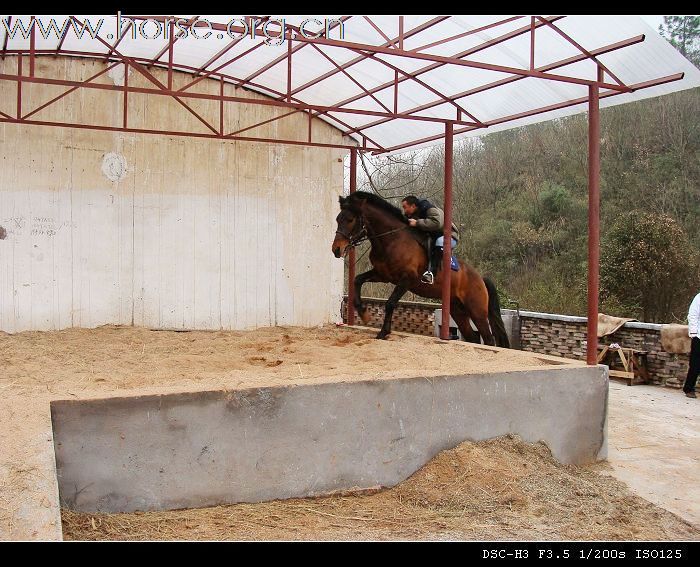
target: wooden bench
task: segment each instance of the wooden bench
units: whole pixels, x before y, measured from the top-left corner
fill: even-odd
[[[620,346],[614,347],[610,345],[606,346],[602,345],[598,347],[600,351],[597,359],[598,363],[606,364],[610,367],[609,374],[610,377],[624,379],[628,386],[636,384],[646,384],[650,382],[647,360],[648,352]],[[614,370],[613,367],[617,363],[621,363],[622,369],[617,366]]]

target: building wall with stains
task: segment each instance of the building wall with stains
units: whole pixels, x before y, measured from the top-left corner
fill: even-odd
[[[336,320],[342,295],[343,262],[331,254],[339,196],[343,189],[343,150],[275,144],[0,123],[0,331],[11,332],[118,324],[177,329],[242,329],[275,325],[316,325]],[[114,91],[77,89],[31,116],[37,120],[121,126],[123,119],[123,93]],[[129,94],[128,126],[206,132],[207,127],[170,97]],[[37,57],[35,75],[83,80],[106,69],[102,61],[61,57]],[[290,111],[257,105],[226,103],[224,131],[232,132]],[[304,140],[308,134],[308,116],[299,112],[248,131],[249,135]],[[21,113],[25,115],[66,91],[69,87],[22,83]],[[0,112],[17,115],[17,84],[0,80]],[[219,102],[189,98],[187,103],[210,123],[218,124]],[[343,144],[341,133],[320,120],[312,121],[314,141]],[[123,84],[117,68],[93,80],[107,84]],[[219,93],[220,83],[204,79],[192,91]],[[0,64],[0,73],[17,73],[17,57],[6,57]],[[129,85],[152,87],[142,75],[129,73]],[[226,95],[264,97],[225,85]],[[193,79],[189,74],[175,73],[174,89]],[[165,70],[153,69],[154,76],[165,82]]]

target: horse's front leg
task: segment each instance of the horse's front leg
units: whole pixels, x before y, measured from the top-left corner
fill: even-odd
[[[376,338],[379,339],[385,339],[387,335],[389,335],[391,331],[391,324],[394,308],[402,296],[406,293],[408,288],[401,285],[397,285],[385,305],[385,316],[382,328]]]
[[[356,276],[354,281],[355,287],[353,302],[355,309],[364,323],[367,324],[369,321],[369,314],[367,311],[367,307],[362,303],[361,296],[361,290],[363,283],[375,281],[382,281],[374,269],[372,269]]]

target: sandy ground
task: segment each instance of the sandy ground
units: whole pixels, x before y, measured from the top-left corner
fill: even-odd
[[[365,379],[369,377],[390,378],[414,376],[418,367],[423,375],[479,373],[546,366],[545,362],[532,353],[479,348],[463,343],[457,345],[418,335],[392,334],[386,342],[373,339],[376,333],[334,326],[311,329],[297,328],[267,328],[246,332],[192,332],[154,331],[142,328],[105,326],[97,329],[73,329],[56,332],[27,332],[11,335],[0,333],[0,359],[3,369],[0,385],[10,392],[30,392],[47,391],[54,394],[84,397],[81,393],[89,391],[94,396],[108,395],[132,389],[160,392],[173,388],[188,389],[192,386],[236,387]]]
[[[367,333],[344,328],[326,327],[317,329],[281,328],[242,332],[167,332],[125,327],[105,327],[95,330],[69,330],[56,333],[31,332],[0,336],[0,539],[44,539],[60,533],[61,527],[51,495],[56,492],[52,469],[51,430],[48,404],[51,399],[82,398],[323,381],[412,376],[418,363],[423,375],[498,371],[547,365],[539,357],[515,351],[495,352],[462,344],[458,347],[425,337],[394,335],[390,341],[374,341]],[[544,446],[523,444],[519,439],[500,439],[477,444],[466,443],[439,456],[399,487],[378,493],[171,512],[104,516],[63,512],[65,539],[607,539],[698,539],[699,528],[633,495],[617,480],[609,476],[615,467],[577,468],[557,464]],[[613,429],[620,425],[611,409],[611,454],[614,446]],[[611,392],[611,406],[617,399]]]
[[[60,536],[60,521],[52,494],[56,494],[49,403],[53,399],[78,399],[210,389],[229,389],[264,385],[394,378],[414,376],[418,365],[423,376],[476,372],[496,372],[506,369],[541,367],[547,364],[533,355],[512,351],[485,350],[462,343],[459,347],[426,337],[393,334],[387,342],[373,339],[376,333],[332,326],[312,329],[296,328],[268,328],[245,332],[192,332],[154,331],[142,328],[106,326],[96,329],[73,329],[56,332],[0,333],[0,539],[44,539]]]

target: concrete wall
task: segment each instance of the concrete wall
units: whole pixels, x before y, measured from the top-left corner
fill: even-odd
[[[439,452],[467,440],[477,441],[510,433],[518,434],[528,442],[545,441],[556,458],[566,463],[586,463],[606,458],[608,376],[604,367],[575,366],[464,376],[422,377],[304,385],[217,392],[203,392],[94,400],[53,401],[51,406],[61,504],[75,510],[107,512],[182,508],[315,495],[343,489],[391,486],[407,478]]]
[[[342,293],[343,264],[330,253],[343,177],[342,151],[333,149],[108,132],[0,123],[0,224],[7,236],[0,240],[0,330],[10,332],[98,326],[104,324],[131,324],[159,328],[240,329],[279,324],[312,325],[336,320]],[[84,124],[122,125],[122,93],[110,91],[79,89],[31,117],[37,120],[64,120]],[[130,95],[129,127],[209,132],[205,126],[170,97]],[[105,69],[103,62],[71,58],[38,57],[35,75],[82,80]],[[271,107],[226,103],[225,130],[231,132],[285,112]],[[304,139],[308,133],[308,120],[301,112],[246,132],[250,135]],[[63,87],[24,83],[22,109],[26,113],[68,89]],[[0,110],[13,116],[17,110],[15,84],[0,80]],[[188,98],[187,103],[218,127],[218,102]],[[341,143],[341,133],[320,120],[313,121],[314,140]],[[219,82],[204,79],[192,91],[219,93]],[[16,73],[17,57],[6,57],[0,64],[0,72]],[[129,85],[153,87],[140,73],[130,73]],[[112,72],[94,81],[119,85],[119,75]],[[225,94],[264,98],[226,85]],[[175,89],[192,79],[190,75],[175,72]],[[152,73],[165,82],[165,71],[154,69]]]

